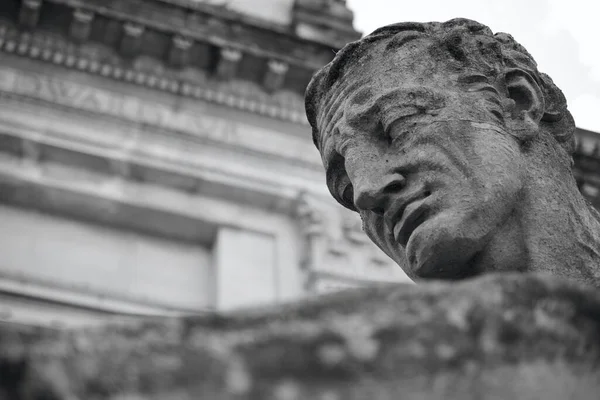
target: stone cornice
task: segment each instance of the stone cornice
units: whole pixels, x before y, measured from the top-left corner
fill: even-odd
[[[347,18],[348,10],[336,1],[335,7],[327,6],[318,15],[331,15],[332,24],[313,26],[312,16],[302,19],[301,28],[293,24],[287,27],[263,23],[226,8],[180,1],[148,0],[127,0],[107,2],[103,0],[30,0],[21,4],[18,10],[0,5],[0,14],[5,23],[18,28],[18,34],[3,35],[0,40],[7,43],[4,50],[92,73],[173,92],[184,96],[193,95],[212,101],[210,91],[215,82],[226,83],[215,90],[218,95],[227,92],[221,88],[237,79],[244,84],[255,85],[255,90],[247,97],[234,92],[232,102],[238,98],[258,104],[243,108],[256,113],[252,108],[260,108],[260,114],[306,124],[302,96],[313,73],[332,59],[338,48],[359,34],[352,29],[352,21]],[[285,97],[293,94],[297,97],[292,107],[282,107],[280,93]],[[209,92],[206,96],[198,93],[199,88]],[[50,20],[62,21],[59,25],[46,22]],[[0,33],[6,33],[6,27],[0,27]]]
[[[158,3],[163,3],[188,10],[201,12],[217,16],[226,20],[234,22],[239,22],[251,25],[259,29],[264,29],[274,33],[289,36],[295,36],[288,26],[275,23],[250,16],[227,8],[225,2],[223,6],[204,3],[200,1],[186,0],[154,0]]]
[[[353,13],[347,6],[344,0],[295,0],[292,16],[296,34],[306,39],[311,39],[323,43],[333,44],[339,48],[343,47],[346,43],[359,39],[362,35],[353,28]]]
[[[62,49],[68,48],[67,44],[43,47],[35,43],[34,38],[31,34],[20,32],[6,25],[0,25],[0,51],[38,61],[45,62],[119,81],[194,99],[198,99],[262,115],[271,118],[275,118],[299,124],[308,125],[303,109],[298,106],[294,109],[245,97],[239,93],[233,93],[217,88],[208,88],[204,85],[196,84],[180,79],[142,71],[109,62],[102,62],[85,56],[76,50],[68,52]]]
[[[29,297],[39,300],[43,300],[66,305],[71,308],[84,308],[111,314],[138,316],[172,316],[203,312],[210,312],[215,310],[209,308],[201,309],[189,307],[177,307],[155,301],[149,298],[141,298],[133,296],[126,296],[121,293],[114,293],[106,291],[97,291],[87,285],[62,285],[54,281],[47,281],[34,277],[16,273],[8,273],[3,270],[0,274],[0,295],[12,294]]]
[[[325,60],[314,60],[314,52],[325,54],[333,47],[339,47],[339,42],[328,46],[319,41],[301,38],[291,31],[277,25],[262,22],[224,8],[184,1],[144,0],[130,0],[108,3],[103,0],[44,0],[45,2],[59,4],[75,9],[87,10],[112,19],[132,22],[166,32],[183,35],[221,47],[237,48],[260,57],[282,60],[312,70],[320,68]],[[290,49],[295,49],[299,56],[291,55]],[[257,38],[260,44],[250,41],[250,38]]]

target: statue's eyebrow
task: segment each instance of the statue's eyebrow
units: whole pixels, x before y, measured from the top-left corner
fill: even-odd
[[[375,116],[380,118],[385,114],[392,109],[397,109],[407,107],[415,107],[422,110],[430,108],[436,109],[441,108],[444,104],[443,98],[433,91],[417,87],[410,88],[395,88],[388,91],[375,97],[371,97],[370,101],[362,103],[352,104],[350,106],[352,113],[346,115],[346,121],[350,124],[361,123],[366,118],[371,118]]]

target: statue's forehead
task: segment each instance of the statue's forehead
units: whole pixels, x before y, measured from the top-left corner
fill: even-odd
[[[351,111],[352,114],[374,112],[380,109],[384,109],[386,105],[395,105],[410,104],[421,107],[426,108],[439,106],[441,96],[437,93],[444,87],[454,83],[454,79],[449,75],[444,75],[443,81],[437,82],[432,79],[432,69],[387,69],[378,74],[356,74],[340,81],[327,95],[321,105],[319,125],[323,138],[335,132],[337,125],[342,122],[344,115]]]
[[[363,53],[360,58],[349,61],[347,66],[343,68],[343,72],[334,85],[329,90],[321,104],[321,114],[325,115],[342,101],[349,98],[360,101],[368,94],[373,95],[386,91],[392,87],[410,86],[421,83],[431,83],[430,77],[439,72],[447,70],[445,62],[432,55],[428,46],[432,43],[427,42],[402,49],[396,49],[384,52],[380,49],[367,54]]]

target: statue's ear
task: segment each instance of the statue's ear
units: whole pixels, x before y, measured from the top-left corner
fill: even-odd
[[[524,140],[535,134],[544,113],[545,106],[543,93],[537,82],[532,78],[530,74],[520,69],[512,69],[505,73],[505,79],[508,101],[507,111],[510,117],[508,122],[512,131]]]

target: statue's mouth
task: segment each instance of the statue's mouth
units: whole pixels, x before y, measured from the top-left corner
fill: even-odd
[[[427,197],[421,199],[408,204],[405,208],[401,218],[394,226],[393,231],[394,238],[398,243],[404,247],[406,247],[411,235],[416,229],[420,225],[424,222],[427,216],[427,212],[429,208],[426,202]]]

